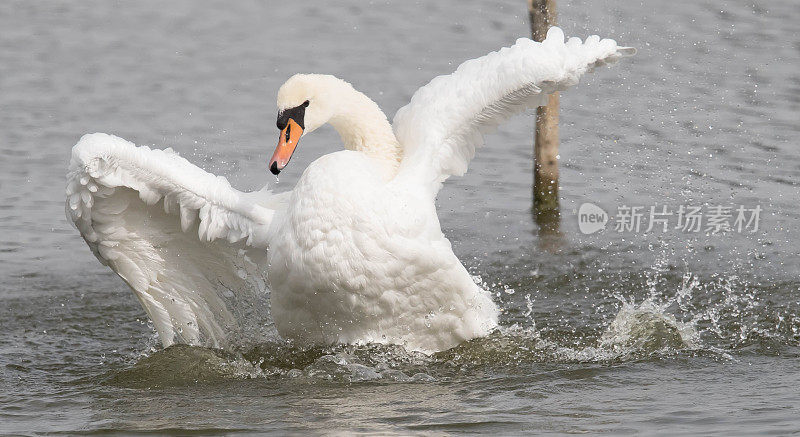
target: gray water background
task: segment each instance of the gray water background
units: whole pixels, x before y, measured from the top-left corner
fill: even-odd
[[[435,2],[38,2],[11,1],[0,3],[0,328],[0,434],[162,432],[213,434],[244,432],[450,433],[454,432],[535,433],[786,434],[799,431],[800,295],[798,232],[800,68],[800,8],[790,0],[748,2],[560,1],[560,24],[568,35],[600,34],[638,48],[638,56],[592,74],[562,96],[561,153],[562,236],[542,236],[531,215],[531,115],[514,118],[488,139],[465,177],[449,180],[438,199],[441,222],[458,255],[503,306],[502,326],[527,330],[522,340],[508,333],[430,360],[378,348],[305,352],[267,348],[248,361],[197,349],[161,351],[141,307],[124,283],[98,263],[63,215],[64,177],[71,147],[84,132],[110,132],[142,145],[173,148],[208,171],[227,176],[240,190],[276,183],[265,167],[276,141],[274,92],[294,72],[318,72],[339,75],[373,98],[390,117],[428,80],[529,33],[525,1],[447,1]],[[760,205],[763,209],[760,231],[707,236],[676,231],[660,234],[602,232],[586,237],[577,231],[577,208],[590,201],[613,213],[619,205]],[[644,344],[610,347],[601,340],[616,316],[648,299],[663,304],[655,314],[693,326],[697,341],[669,339],[673,330],[647,331]],[[275,189],[289,190],[308,162],[341,147],[336,132],[327,127],[307,137]],[[352,362],[377,371],[393,366],[416,380],[355,378]],[[286,353],[291,361],[263,370]]]

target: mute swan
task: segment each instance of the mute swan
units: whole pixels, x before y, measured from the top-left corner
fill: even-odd
[[[210,175],[170,150],[142,148],[117,137],[99,133],[86,135],[73,147],[67,186],[67,214],[99,260],[115,271],[133,290],[153,322],[165,347],[177,342],[220,348],[237,348],[270,334],[268,307],[278,335],[301,344],[389,343],[428,353],[443,350],[494,330],[499,313],[489,294],[474,283],[441,231],[434,203],[439,187],[451,175],[463,175],[485,132],[517,112],[546,103],[548,94],[575,84],[583,73],[635,51],[592,35],[584,42],[574,37],[565,42],[562,30],[552,27],[543,43],[521,38],[513,46],[464,63],[451,75],[437,77],[417,91],[390,124],[378,105],[344,81],[328,75],[299,74],[292,77],[277,91],[279,143],[267,167],[275,174],[285,169],[301,137],[329,122],[340,134],[345,150],[323,156],[308,166],[292,191],[275,195],[266,189],[248,194],[233,189],[224,177]]]

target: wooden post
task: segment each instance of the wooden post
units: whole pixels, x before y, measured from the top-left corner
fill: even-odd
[[[559,174],[558,168],[559,140],[558,126],[559,116],[559,93],[550,94],[548,105],[537,108],[534,154],[534,210],[537,222],[542,230],[558,232],[560,220],[558,184]],[[543,42],[549,28],[556,24],[556,0],[528,0],[529,15],[532,37],[535,41]]]

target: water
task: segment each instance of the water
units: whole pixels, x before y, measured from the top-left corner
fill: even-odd
[[[64,175],[71,147],[83,133],[105,130],[141,144],[173,148],[208,170],[228,176],[237,188],[254,189],[274,181],[265,164],[276,142],[274,96],[279,85],[294,72],[327,72],[343,77],[376,100],[390,116],[427,80],[528,33],[525,2],[340,3],[323,6],[245,2],[80,2],[4,2],[0,8],[0,327],[0,432],[12,434],[138,432],[217,434],[244,432],[438,434],[455,432],[536,433],[786,434],[800,430],[800,298],[798,216],[800,65],[799,9],[789,0],[749,3],[572,1],[559,3],[561,23],[568,35],[609,35],[640,50],[636,58],[598,72],[562,96],[561,190],[563,217],[560,236],[541,233],[531,215],[531,115],[515,118],[489,139],[465,177],[449,181],[438,199],[441,222],[461,260],[494,294],[502,309],[503,331],[427,358],[391,347],[353,346],[305,350],[278,342],[247,351],[225,352],[183,347],[162,350],[137,300],[121,281],[96,261],[63,214]],[[584,202],[593,202],[613,214],[620,205],[742,205],[763,207],[759,231],[707,236],[675,230],[665,233],[578,233],[577,208]],[[308,136],[276,187],[289,190],[310,160],[339,148],[338,136],[328,127]]]

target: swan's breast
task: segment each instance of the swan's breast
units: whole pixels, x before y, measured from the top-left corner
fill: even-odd
[[[309,166],[294,189],[281,225],[270,245],[270,281],[273,291],[272,301],[274,319],[283,336],[295,329],[302,330],[304,336],[313,331],[322,336],[342,334],[329,325],[344,326],[351,322],[394,312],[404,305],[397,305],[397,292],[407,288],[417,275],[419,268],[426,271],[443,267],[435,262],[421,262],[441,245],[449,253],[449,245],[443,241],[431,241],[428,237],[429,227],[439,225],[424,205],[410,205],[407,196],[390,188],[362,153],[345,151],[324,156]]]
[[[319,159],[309,166],[293,191],[276,235],[270,244],[269,280],[272,289],[271,306],[275,326],[281,335],[301,342],[326,343],[363,341],[396,343],[426,350],[439,350],[486,331],[486,326],[494,326],[494,306],[475,284],[454,255],[448,241],[441,233],[433,202],[429,199],[421,199],[395,183],[386,183],[369,158],[358,152],[338,152]]]
[[[274,288],[280,288],[283,282],[295,292],[312,282],[319,281],[321,287],[323,282],[344,288],[358,288],[358,282],[363,280],[364,270],[369,268],[366,264],[378,261],[388,250],[385,246],[391,243],[394,231],[390,213],[397,196],[392,195],[368,158],[359,152],[342,151],[323,156],[315,161],[306,169],[292,192],[283,220],[270,246],[270,250],[276,262],[271,267],[271,280]]]

